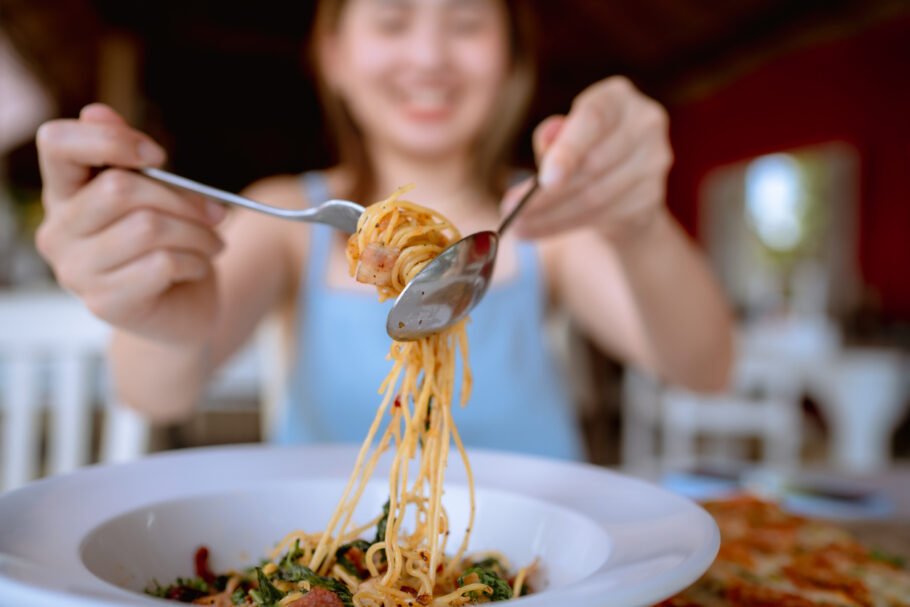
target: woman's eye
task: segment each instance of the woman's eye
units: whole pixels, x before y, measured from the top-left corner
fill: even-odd
[[[392,14],[380,15],[375,22],[376,27],[379,32],[385,34],[396,34],[404,32],[407,27],[407,19],[405,15],[392,13]]]
[[[464,16],[457,16],[450,21],[450,28],[453,33],[464,35],[474,34],[482,30],[485,25],[485,20],[479,16],[469,15]]]

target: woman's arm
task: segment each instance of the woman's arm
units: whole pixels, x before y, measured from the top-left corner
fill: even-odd
[[[276,219],[245,211],[237,211],[226,220],[221,232],[226,247],[215,263],[215,317],[211,333],[204,339],[178,344],[149,338],[124,330],[115,331],[110,350],[116,389],[122,401],[155,421],[171,421],[187,415],[198,401],[214,371],[249,339],[261,319],[281,302],[292,296],[296,264],[288,236],[290,226]],[[258,182],[245,191],[243,195],[277,206],[293,207],[300,204],[294,177],[275,177]],[[297,229],[293,236],[305,238],[309,231]]]
[[[600,345],[674,383],[698,390],[720,390],[727,384],[732,358],[732,327],[730,311],[700,252],[670,215],[665,206],[666,179],[672,160],[666,112],[656,103],[642,95],[624,78],[610,78],[587,89],[576,99],[568,116],[548,118],[535,132],[535,150],[539,158],[541,190],[515,224],[522,236],[545,239],[542,246],[549,282],[582,325]]]
[[[48,121],[36,134],[43,181],[44,218],[36,237],[36,245],[52,267],[61,286],[79,296],[94,314],[116,328],[110,349],[116,390],[122,401],[154,419],[171,419],[190,411],[215,367],[249,337],[259,319],[287,293],[294,278],[288,224],[244,212],[224,222],[225,210],[213,201],[162,185],[129,169],[163,164],[166,153],[146,135],[132,128],[108,106],[93,104],[83,109],[78,119]],[[252,195],[274,203],[299,203],[296,184],[274,178],[253,188]]]
[[[636,238],[617,244],[592,230],[580,231],[545,243],[543,248],[549,282],[583,329],[604,349],[673,383],[701,391],[716,391],[724,388],[728,380],[732,356],[732,333],[729,309],[701,254],[669,214],[663,213],[648,230]]]

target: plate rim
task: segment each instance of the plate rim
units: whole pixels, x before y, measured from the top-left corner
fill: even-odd
[[[281,458],[292,452],[333,460],[347,462],[341,468],[348,471],[361,445],[347,444],[279,445],[249,443],[245,444],[211,446],[154,453],[130,462],[88,466],[69,474],[42,479],[0,496],[0,517],[20,503],[24,504],[56,491],[73,491],[76,485],[103,482],[107,476],[112,478],[130,471],[140,473],[167,467],[174,461],[179,463],[194,462],[197,466],[209,459],[216,460],[238,457],[263,458]],[[661,574],[660,579],[648,584],[650,591],[644,603],[657,603],[694,582],[707,570],[719,551],[720,535],[712,517],[700,506],[688,498],[670,492],[651,482],[596,465],[486,449],[469,449],[469,456],[476,475],[479,468],[492,461],[500,465],[520,464],[541,469],[565,469],[586,477],[617,482],[626,488],[636,488],[674,502],[689,512],[702,527],[705,534],[704,543],[685,556],[681,562]],[[204,486],[196,492],[183,491],[167,497],[156,496],[96,517],[81,526],[82,537],[72,546],[80,568],[98,584],[103,584],[109,593],[113,587],[124,594],[123,598],[112,596],[108,599],[84,597],[32,584],[8,575],[0,565],[0,590],[12,591],[36,601],[56,600],[56,604],[76,607],[128,605],[164,605],[161,600],[117,588],[90,573],[78,557],[81,543],[90,530],[118,515],[166,499],[173,499],[207,492]],[[562,590],[564,600],[589,600],[597,585],[595,572],[574,588]],[[611,600],[624,605],[640,604],[641,584],[626,589],[604,588]],[[564,502],[541,495],[505,489],[551,503],[590,518],[588,514]],[[553,597],[542,594],[522,598],[518,604],[529,606],[549,604]],[[301,474],[298,479],[325,477],[337,478],[337,474]],[[477,480],[477,486],[500,490],[499,486]],[[601,568],[609,568],[612,553]],[[229,487],[223,486],[217,490],[226,491]],[[603,520],[593,519],[600,525]]]

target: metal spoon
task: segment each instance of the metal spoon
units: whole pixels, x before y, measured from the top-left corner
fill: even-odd
[[[503,232],[538,188],[536,176],[530,188],[518,204],[502,222],[496,231],[484,231],[472,234],[449,246],[424,268],[417,275],[398,296],[387,318],[387,334],[397,341],[413,341],[448,328],[463,319],[480,301],[488,290],[492,277],[499,241]]]
[[[359,219],[364,210],[362,206],[351,201],[334,199],[325,202],[314,208],[299,210],[277,208],[234,194],[155,168],[144,168],[137,171],[154,180],[208,197],[225,203],[242,207],[277,217],[291,220],[326,224],[346,233],[355,233]]]

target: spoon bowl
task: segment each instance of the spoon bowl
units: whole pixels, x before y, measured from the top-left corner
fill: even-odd
[[[422,270],[401,292],[387,318],[387,333],[394,339],[400,341],[414,340],[442,330],[462,320],[484,296],[492,278],[500,235],[492,231],[482,231],[468,236],[450,245]]]
[[[485,295],[490,285],[501,235],[536,190],[538,186],[536,177],[521,200],[502,222],[497,231],[483,231],[472,234],[450,245],[420,271],[406,286],[398,296],[387,318],[387,334],[397,341],[413,341],[441,331],[454,325],[466,317]]]

